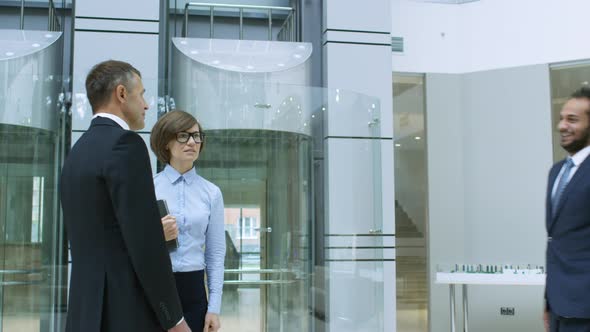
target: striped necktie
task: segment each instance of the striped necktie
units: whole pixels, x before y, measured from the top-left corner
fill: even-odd
[[[571,170],[573,168],[574,164],[571,158],[567,158],[567,159],[563,167],[563,171],[561,176],[559,182],[552,200],[552,213],[554,217],[556,213],[558,205],[564,190],[567,185],[569,181]]]

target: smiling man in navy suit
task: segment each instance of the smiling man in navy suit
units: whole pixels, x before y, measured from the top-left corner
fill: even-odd
[[[560,135],[560,144],[570,156],[552,166],[549,175],[546,204],[546,224],[548,236],[546,257],[547,275],[545,297],[546,303],[543,317],[546,329],[552,332],[590,332],[590,158],[587,158],[590,153],[590,88],[585,87],[573,93],[560,112],[558,128]]]
[[[66,332],[159,332],[164,331],[191,332],[183,318],[157,207],[148,152],[142,137],[132,131],[144,128],[145,113],[148,107],[143,95],[145,91],[139,71],[126,62],[110,60],[93,66],[86,80],[87,95],[93,111],[93,119],[87,132],[81,136],[70,152],[63,167],[60,192],[66,228],[71,250],[72,266]]]

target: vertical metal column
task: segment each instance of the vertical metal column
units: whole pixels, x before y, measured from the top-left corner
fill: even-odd
[[[239,39],[242,40],[243,38],[243,8],[240,8],[239,11]]]
[[[185,7],[184,16],[184,24],[182,33],[182,37],[188,37],[188,3]]]
[[[20,21],[20,30],[24,30],[24,0],[21,0],[21,4]]]
[[[449,284],[450,292],[450,305],[451,315],[450,320],[451,328],[451,332],[456,332],[455,312],[455,285],[453,284]]]
[[[48,5],[48,31],[53,31],[53,17],[52,2],[53,1],[49,0]]]
[[[272,9],[269,9],[268,12],[268,40],[271,41],[272,41]]]
[[[294,42],[296,41],[295,34],[295,11],[293,10],[291,11],[290,26],[290,41]]]
[[[468,332],[468,311],[467,284],[463,284],[462,287],[463,295],[462,293],[463,301],[463,316],[464,332]]]
[[[212,5],[210,8],[210,38],[212,39],[214,35],[214,8]]]

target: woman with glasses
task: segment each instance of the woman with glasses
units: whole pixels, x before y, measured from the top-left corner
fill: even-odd
[[[223,198],[220,190],[217,186],[198,175],[194,163],[198,158],[204,147],[205,135],[200,124],[191,114],[176,110],[166,114],[157,121],[151,132],[150,145],[159,160],[166,164],[163,171],[155,175],[154,182],[157,199],[165,199],[170,213],[162,219],[166,241],[177,239],[178,246],[169,251],[177,288],[182,304],[184,317],[192,331],[203,331],[206,326],[206,331],[215,332],[220,328],[219,318],[221,303],[224,271],[225,243]],[[205,271],[207,275],[208,299],[205,289],[204,278]]]

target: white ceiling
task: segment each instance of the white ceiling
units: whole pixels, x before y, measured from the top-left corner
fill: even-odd
[[[479,1],[481,0],[414,0],[412,1],[419,2],[440,3],[447,4],[462,4],[472,2]]]

